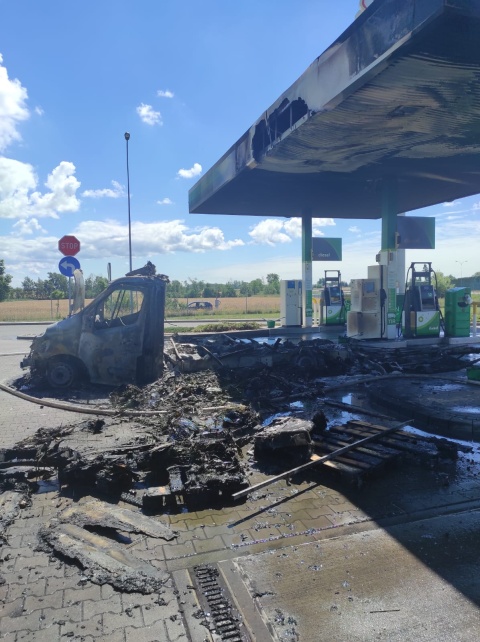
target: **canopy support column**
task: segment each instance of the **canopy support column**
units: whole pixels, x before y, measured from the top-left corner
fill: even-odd
[[[382,250],[395,250],[396,246],[397,214],[397,180],[393,178],[388,178],[383,180],[382,189]]]
[[[396,317],[396,296],[398,284],[396,238],[398,204],[397,206],[398,184],[396,178],[388,178],[383,181],[382,190],[382,249],[380,255],[380,264],[384,266],[383,288],[386,294],[384,317],[386,325],[383,337],[394,340],[397,336]]]
[[[304,211],[302,214],[302,320],[303,327],[312,327],[313,308],[312,305],[312,218],[311,211]]]

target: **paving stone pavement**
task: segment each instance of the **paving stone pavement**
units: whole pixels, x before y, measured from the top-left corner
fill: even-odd
[[[32,505],[24,509],[7,531],[7,541],[3,544],[0,555],[0,577],[3,583],[0,587],[0,638],[9,641],[41,642],[71,639],[84,641],[101,640],[107,642],[175,642],[188,639],[181,616],[175,587],[171,579],[159,594],[145,596],[137,593],[126,594],[117,592],[109,585],[99,586],[90,582],[76,566],[68,564],[37,549],[37,535],[39,528],[65,508],[74,503],[72,499],[61,497],[57,488],[49,492],[33,495]],[[85,419],[85,415],[37,405],[0,391],[0,448],[10,448],[20,440],[31,436],[40,428],[67,425]],[[22,374],[19,364],[21,357],[17,352],[28,351],[27,346],[4,342],[0,343],[0,382],[6,383]]]
[[[0,588],[0,638],[14,642],[24,641],[61,640],[120,642],[175,642],[185,640],[209,642],[213,639],[205,627],[195,638],[185,622],[184,612],[198,607],[195,594],[187,582],[180,592],[174,580],[176,573],[191,571],[196,565],[223,561],[262,552],[282,549],[403,520],[408,516],[425,516],[430,512],[461,510],[480,506],[480,491],[476,476],[457,477],[446,485],[433,468],[417,466],[409,476],[403,468],[389,472],[387,493],[385,482],[369,484],[366,488],[351,487],[317,472],[291,486],[284,480],[253,494],[244,502],[209,510],[187,511],[183,505],[157,518],[177,531],[177,538],[170,542],[137,535],[131,537],[128,552],[171,574],[171,578],[158,594],[121,593],[108,585],[100,586],[90,581],[78,566],[38,549],[38,530],[67,507],[87,501],[92,498],[66,496],[53,484],[32,496],[32,505],[25,507],[7,530],[7,539],[0,552],[0,576],[4,581]],[[85,419],[85,415],[38,406],[0,391],[0,448],[10,447],[40,428],[61,426]],[[0,356],[0,382],[20,375],[19,356]],[[255,472],[250,480],[253,485],[260,478]]]

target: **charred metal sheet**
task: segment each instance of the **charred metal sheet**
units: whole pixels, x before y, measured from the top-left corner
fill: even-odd
[[[93,582],[99,584],[110,584],[119,590],[127,592],[137,592],[148,594],[159,591],[169,578],[168,574],[137,558],[116,545],[112,541],[73,524],[62,524],[53,527],[50,523],[39,531],[40,540],[56,553],[76,561],[82,566],[87,577]]]
[[[150,537],[171,540],[176,537],[175,533],[165,524],[136,512],[99,501],[93,501],[85,504],[72,506],[63,511],[58,517],[61,522],[67,522],[82,527],[87,525],[92,526],[100,526],[117,529],[124,532],[133,533],[142,533]]]
[[[399,179],[398,211],[402,212],[478,193],[480,141],[478,119],[480,104],[480,0],[377,0],[269,107],[254,124],[189,191],[189,206],[192,213],[293,216],[309,210],[313,216],[331,216],[335,218],[379,218],[381,214],[381,182],[391,176]]]
[[[20,462],[19,464],[9,463],[8,466],[0,465],[0,479],[18,480],[21,481],[36,480],[40,475],[44,479],[51,477],[56,473],[53,468],[43,466],[39,466],[34,463],[29,464]]]

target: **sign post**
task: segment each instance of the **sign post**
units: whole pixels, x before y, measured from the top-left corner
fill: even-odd
[[[80,241],[74,235],[64,235],[58,242],[58,250],[66,257],[59,262],[59,270],[64,276],[68,276],[69,317],[71,314],[71,279],[76,269],[80,269],[80,264],[78,260],[73,257],[80,251],[81,247]]]

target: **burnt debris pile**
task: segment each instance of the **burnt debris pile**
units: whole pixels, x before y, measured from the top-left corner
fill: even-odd
[[[236,339],[228,334],[218,335],[195,335],[188,338],[178,336],[172,337],[170,344],[166,344],[166,361],[172,367],[182,372],[190,372],[211,369],[217,370],[224,368],[244,369],[261,364],[275,368],[287,367],[302,375],[329,376],[346,374],[355,366],[351,351],[332,341],[321,339],[303,340],[297,343],[279,338],[272,343],[241,337]]]
[[[296,342],[279,338],[272,342],[261,341],[242,337],[235,338],[229,334],[174,336],[165,344],[165,359],[170,369],[182,373],[199,371],[207,369],[220,370],[227,368],[243,369],[262,364],[277,371],[287,369],[289,373],[301,378],[329,377],[342,375],[383,374],[398,372],[407,374],[448,372],[465,368],[470,362],[471,356],[480,351],[480,347],[469,345],[448,345],[393,347],[346,339],[339,343],[324,339],[307,339]]]
[[[458,348],[426,350],[414,360],[409,353],[396,350],[375,351],[352,343],[340,344],[318,339],[296,343],[279,339],[269,344],[227,335],[196,336],[180,342],[178,337],[168,343],[164,377],[146,386],[125,385],[104,398],[115,412],[114,416],[96,417],[59,428],[41,429],[35,436],[19,445],[7,466],[16,483],[34,476],[58,474],[59,483],[65,490],[74,488],[77,495],[82,492],[121,499],[152,511],[193,509],[231,500],[232,496],[248,487],[252,470],[247,453],[254,454],[256,470],[265,473],[273,461],[284,471],[309,460],[328,423],[321,410],[328,402],[328,378],[334,376],[364,375],[375,376],[397,372],[406,374],[421,364],[427,371],[450,366],[465,367],[464,355]],[[21,459],[23,470],[17,470]],[[87,403],[91,407],[87,390]]]

